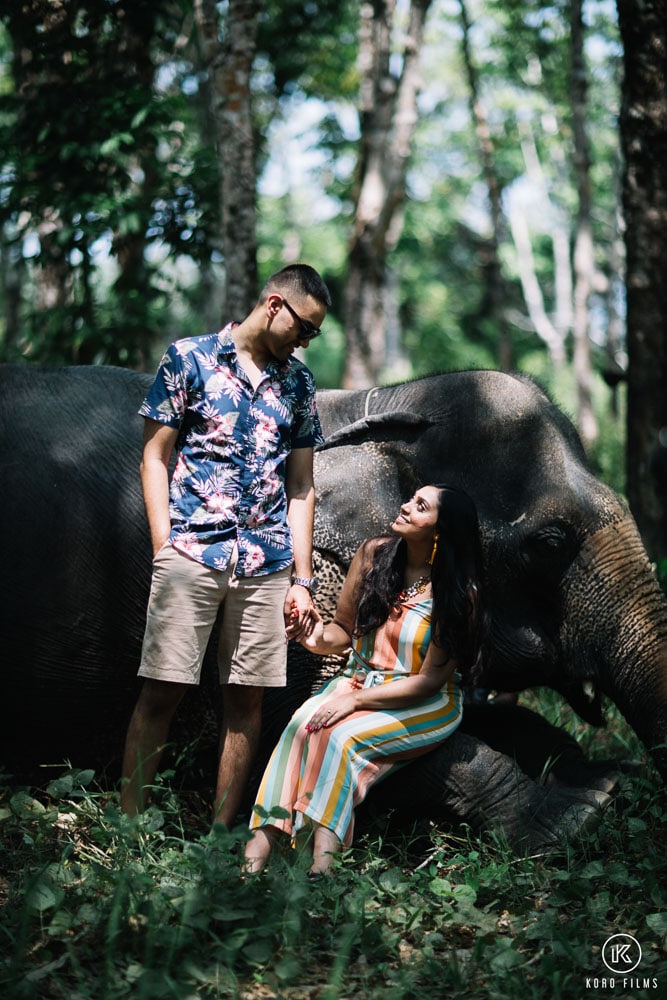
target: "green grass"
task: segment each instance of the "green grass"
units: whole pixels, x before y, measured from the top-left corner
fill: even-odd
[[[640,988],[616,978],[613,997],[661,996],[667,992],[667,873],[665,789],[646,760],[638,774],[626,778],[623,789],[595,832],[549,856],[520,857],[494,837],[476,838],[464,829],[448,829],[431,818],[400,829],[387,818],[367,824],[330,879],[313,883],[306,878],[307,859],[294,851],[276,857],[263,875],[241,879],[239,864],[245,829],[228,834],[209,831],[209,806],[199,796],[173,792],[164,781],[156,791],[156,803],[136,822],[120,815],[116,793],[97,789],[91,772],[65,773],[41,792],[0,782],[0,831],[3,845],[0,881],[0,995],[5,1000],[121,1000],[256,998],[387,1000],[578,998],[610,990],[587,988],[585,980],[611,976],[600,960],[605,939],[616,932],[630,933],[641,943]],[[637,741],[614,712],[610,726],[594,743],[589,731],[568,716],[567,725],[598,756],[638,756]],[[556,696],[532,696],[534,705],[562,725],[564,713]]]

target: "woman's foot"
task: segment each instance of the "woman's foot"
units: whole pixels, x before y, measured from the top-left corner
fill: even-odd
[[[251,838],[246,844],[244,852],[244,861],[242,869],[243,874],[259,874],[264,868],[267,862],[274,844],[278,831],[271,827],[259,827],[254,830]]]
[[[309,877],[329,874],[335,856],[341,853],[343,845],[341,841],[332,831],[318,824],[315,828],[313,840],[313,859],[311,867],[308,873]]]

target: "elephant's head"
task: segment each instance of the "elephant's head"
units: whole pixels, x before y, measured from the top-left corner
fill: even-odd
[[[387,530],[401,500],[422,482],[449,482],[466,490],[477,504],[486,552],[492,652],[485,683],[506,691],[547,685],[561,692],[581,717],[593,724],[602,724],[601,694],[610,696],[653,754],[664,775],[667,770],[667,609],[631,515],[623,500],[590,473],[579,438],[568,420],[531,381],[496,372],[480,371],[429,377],[396,387],[364,393],[320,393],[320,411],[328,438],[316,457],[317,514],[315,543],[321,560],[345,565],[363,537]]]

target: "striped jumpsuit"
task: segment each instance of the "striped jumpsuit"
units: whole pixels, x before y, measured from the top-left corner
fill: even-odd
[[[462,716],[462,698],[456,674],[451,676],[436,694],[411,706],[357,711],[331,726],[309,734],[305,727],[314,713],[331,694],[400,680],[409,674],[419,672],[430,641],[432,600],[415,598],[406,602],[382,626],[365,636],[356,639],[346,669],[297,709],[281,736],[264,773],[250,823],[251,830],[270,823],[292,837],[311,821],[331,829],[347,848],[353,840],[354,808],[362,802],[372,785],[398,767],[438,746],[458,727]],[[266,816],[274,807],[280,807],[287,815]]]

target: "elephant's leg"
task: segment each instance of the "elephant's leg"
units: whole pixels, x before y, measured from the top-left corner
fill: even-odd
[[[443,818],[452,823],[467,823],[475,833],[493,829],[503,834],[511,846],[532,852],[553,848],[595,825],[603,809],[611,800],[609,795],[599,790],[548,787],[535,781],[520,770],[512,758],[495,750],[480,740],[459,730],[439,748],[392,774],[372,791],[371,798],[374,809],[396,807],[399,811],[408,810],[411,816],[420,815]]]
[[[630,768],[629,762],[612,760],[591,761],[587,758],[578,742],[561,728],[550,724],[539,714],[525,707],[500,704],[480,705],[466,705],[462,726],[464,731],[483,740],[494,749],[515,759],[519,768],[531,778],[551,784],[602,790],[609,793],[615,788],[622,772]]]

